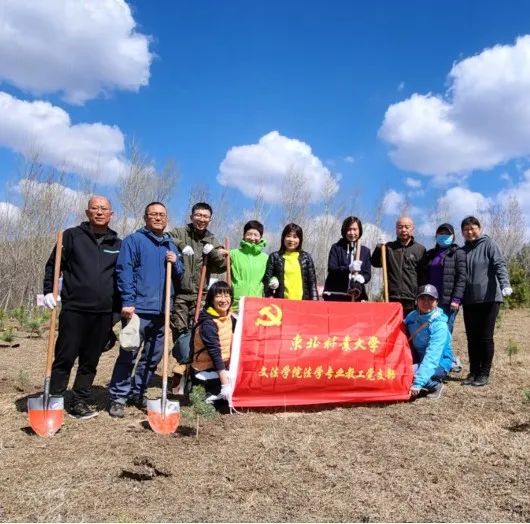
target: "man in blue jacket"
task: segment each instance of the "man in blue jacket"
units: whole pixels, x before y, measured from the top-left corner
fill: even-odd
[[[428,284],[419,288],[417,296],[417,309],[408,314],[404,321],[407,328],[412,349],[414,366],[414,378],[410,391],[410,395],[412,399],[421,394],[430,394],[434,397],[440,397],[443,387],[443,381],[451,369],[452,361],[451,335],[448,328],[446,315],[438,306],[438,293],[435,286]]]
[[[133,377],[132,373],[139,348],[120,348],[119,356],[115,364],[109,390],[111,400],[109,412],[112,417],[124,417],[124,407],[127,402],[144,409],[146,402],[145,393],[158,364],[162,358],[164,334],[164,298],[166,261],[170,261],[173,265],[172,281],[177,281],[182,277],[183,269],[181,255],[168,234],[164,233],[168,220],[166,207],[161,202],[154,202],[147,205],[144,214],[145,226],[124,239],[116,265],[117,283],[122,301],[122,316],[125,321],[129,320],[136,314],[139,318],[140,343],[144,346]],[[172,298],[174,293],[172,285]]]

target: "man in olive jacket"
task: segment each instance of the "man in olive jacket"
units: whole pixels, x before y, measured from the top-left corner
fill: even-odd
[[[415,308],[415,299],[418,288],[418,277],[421,263],[426,251],[424,246],[416,242],[413,235],[414,229],[414,222],[410,217],[402,216],[396,222],[396,230],[397,240],[386,243],[389,298],[390,302],[398,302],[402,304],[404,317]],[[382,241],[379,241],[371,257],[372,266],[382,268],[381,247]]]
[[[184,274],[179,285],[177,285],[173,308],[171,316],[171,325],[174,344],[173,355],[180,364],[174,367],[175,376],[173,383],[175,388],[186,368],[183,364],[188,362],[190,347],[190,319],[194,311],[197,299],[201,267],[203,259],[207,266],[205,286],[207,286],[211,273],[223,273],[226,269],[226,257],[229,253],[224,249],[212,233],[207,229],[212,217],[212,207],[203,201],[192,206],[190,218],[191,222],[187,226],[173,229],[170,233],[175,243],[182,253],[184,262]]]

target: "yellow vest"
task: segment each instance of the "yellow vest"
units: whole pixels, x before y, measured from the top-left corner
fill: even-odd
[[[226,367],[230,360],[232,336],[232,319],[230,314],[224,317],[220,317],[216,311],[212,308],[208,308],[207,312],[213,316],[213,320],[217,327],[221,350],[221,355]],[[214,368],[213,362],[205,346],[200,333],[201,326],[195,331],[194,344],[194,356],[192,366],[196,371],[203,371],[209,369]]]

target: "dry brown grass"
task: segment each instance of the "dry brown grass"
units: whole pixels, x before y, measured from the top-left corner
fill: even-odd
[[[497,352],[491,386],[482,389],[461,387],[458,381],[449,381],[441,400],[422,399],[413,403],[311,409],[307,410],[257,412],[218,417],[202,424],[199,443],[194,438],[194,419],[184,419],[178,435],[165,438],[144,428],[144,415],[130,407],[124,420],[113,420],[105,413],[90,421],[68,419],[58,435],[45,441],[27,431],[26,414],[16,409],[24,404],[25,395],[40,389],[44,341],[20,339],[21,348],[1,348],[0,403],[2,430],[0,453],[0,521],[453,521],[530,521],[529,473],[530,469],[530,404],[524,401],[523,389],[530,386],[529,310],[508,312],[496,333]],[[103,357],[95,391],[98,408],[103,409],[106,401],[105,389],[116,354],[114,350]],[[505,349],[511,337],[521,348],[510,367]],[[461,355],[465,342],[459,317],[455,342]],[[21,369],[29,372],[24,394],[16,389]]]

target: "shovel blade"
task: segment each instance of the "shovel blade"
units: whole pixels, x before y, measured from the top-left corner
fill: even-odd
[[[63,397],[49,397],[47,406],[45,406],[43,394],[41,396],[29,398],[27,407],[29,424],[35,433],[41,437],[51,437],[60,429],[64,421],[64,402]]]
[[[160,434],[170,434],[175,432],[180,422],[180,406],[178,402],[170,401],[166,401],[164,411],[162,407],[162,402],[161,398],[156,400],[148,400],[147,405],[147,415],[149,424],[153,431]]]

